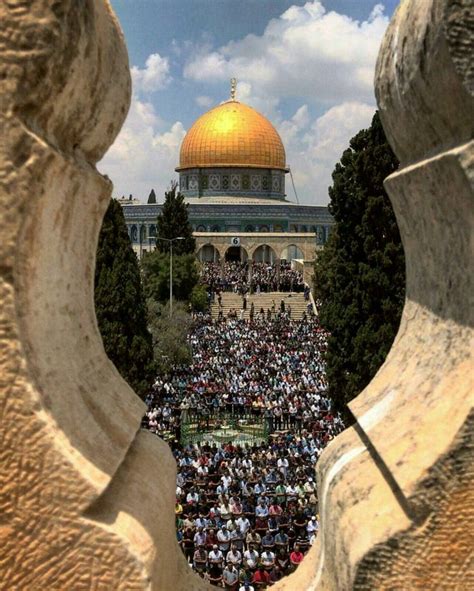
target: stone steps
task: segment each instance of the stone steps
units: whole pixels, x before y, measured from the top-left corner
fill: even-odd
[[[272,308],[272,300],[275,300],[275,309],[277,313],[280,309],[280,303],[283,298],[286,307],[290,304],[292,313],[291,312],[292,319],[300,319],[306,311],[308,302],[305,301],[303,293],[273,292],[263,292],[259,295],[253,294],[247,296],[247,308],[244,314],[244,319],[248,319],[252,302],[254,303],[256,315],[262,307],[265,311]],[[236,309],[238,316],[242,307],[242,296],[231,292],[222,292],[222,310],[225,317],[231,309]],[[219,306],[216,298],[215,302],[211,306],[211,313],[214,318],[217,318],[219,311]]]

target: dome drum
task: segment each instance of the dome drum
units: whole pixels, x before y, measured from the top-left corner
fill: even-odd
[[[252,168],[251,167],[192,168],[180,171],[179,180],[179,190],[187,197],[237,196],[257,197],[281,200],[285,199],[285,172],[277,169]]]
[[[285,198],[285,175],[288,171],[284,146],[278,133],[268,119],[250,107],[235,100],[229,100],[212,109],[197,119],[187,133],[181,145],[179,166],[175,170],[180,173],[180,190],[186,197],[217,196],[241,196],[261,197],[281,200]]]

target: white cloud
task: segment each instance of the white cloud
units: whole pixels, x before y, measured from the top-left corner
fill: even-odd
[[[236,95],[238,100],[250,105],[259,112],[264,115],[273,122],[277,122],[281,116],[278,110],[279,98],[269,95],[264,95],[260,94],[254,89],[254,85],[248,82],[241,81],[237,83]]]
[[[369,127],[375,110],[374,106],[359,102],[345,102],[331,108],[318,118],[308,125],[309,116],[306,104],[299,108],[291,119],[281,123],[280,131],[287,153],[287,161],[291,168],[300,202],[304,203],[323,204],[328,203],[329,199],[327,188],[332,184],[331,174],[345,149],[349,146],[349,141],[360,129]],[[295,199],[290,179],[287,179],[287,193],[290,199]]]
[[[115,142],[99,165],[100,171],[110,177],[114,184],[114,196],[127,195],[131,193],[142,201],[146,201],[152,187],[156,191],[158,201],[162,200],[171,180],[177,177],[174,169],[179,160],[179,149],[185,134],[182,122],[178,121],[167,127],[157,114],[152,104],[144,101],[134,95],[129,113],[125,123],[118,137]]]
[[[195,101],[197,105],[204,108],[208,108],[212,106],[214,104],[214,100],[211,97],[203,95],[200,95],[196,97]]]
[[[361,128],[368,127],[375,109],[373,94],[373,75],[378,47],[388,22],[381,4],[376,4],[365,22],[359,22],[345,15],[326,10],[320,1],[311,1],[302,6],[292,6],[278,18],[270,21],[261,36],[251,35],[216,49],[205,40],[201,49],[181,43],[182,52],[191,56],[185,66],[183,73],[188,80],[220,86],[234,76],[238,78],[237,98],[257,109],[271,120],[281,134],[301,203],[328,203],[327,187],[331,185],[331,172],[352,138]],[[179,150],[186,131],[180,121],[164,123],[148,98],[149,94],[164,88],[171,80],[169,59],[153,53],[147,60],[144,68],[133,67],[134,96],[129,116],[117,140],[100,165],[100,169],[111,177],[115,186],[114,194],[118,196],[132,192],[143,201],[153,186],[160,200],[175,174],[174,169],[179,160]],[[194,101],[205,111],[215,103],[211,97],[197,92]],[[286,104],[296,105],[292,117],[282,116],[284,99],[289,99]],[[292,198],[291,180],[287,176],[287,194]]]
[[[141,69],[136,66],[131,67],[131,72],[134,91],[148,93],[158,91],[165,87],[171,81],[169,61],[167,57],[162,57],[157,53],[149,55],[146,62],[145,68]]]
[[[131,193],[142,201],[146,201],[151,189],[154,188],[159,201],[163,198],[165,190],[169,187],[170,181],[178,176],[174,170],[178,162],[180,146],[185,134],[181,121],[167,124],[159,116],[154,105],[148,98],[151,94],[163,89],[171,82],[169,59],[154,52],[147,58],[144,69],[133,65],[131,71],[133,86],[133,94],[129,113],[120,133],[113,145],[99,165],[100,171],[109,176],[114,184],[114,196],[128,195]]]
[[[261,36],[249,35],[219,48],[213,48],[208,44],[193,50],[184,68],[184,77],[190,80],[218,85],[234,76],[238,78],[237,98],[251,105],[270,119],[281,134],[301,202],[323,204],[329,202],[327,189],[332,183],[331,174],[344,149],[348,147],[350,138],[362,128],[369,126],[375,109],[373,89],[373,77],[378,49],[389,19],[384,13],[383,5],[377,3],[365,21],[358,21],[346,15],[325,9],[322,2],[315,0],[300,6],[292,6],[277,18],[270,21]],[[282,102],[285,98],[300,105],[290,119],[282,117]],[[286,191],[290,197],[294,194],[289,177]],[[315,110],[322,114],[316,118],[310,114]]]
[[[307,101],[330,104],[336,101],[353,100],[373,102],[373,71],[380,42],[389,20],[384,14],[382,5],[377,4],[365,22],[360,22],[333,11],[327,11],[319,1],[313,1],[301,6],[292,6],[277,19],[272,19],[261,36],[250,35],[214,50],[206,46],[193,52],[184,69],[184,76],[195,81],[218,82],[234,77],[251,84],[256,95],[281,97],[290,96],[301,98]]]

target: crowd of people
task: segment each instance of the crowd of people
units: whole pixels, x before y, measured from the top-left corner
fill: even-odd
[[[148,408],[144,421],[148,429],[168,438],[178,465],[176,496],[176,522],[178,539],[185,555],[195,571],[211,583],[233,591],[262,589],[294,570],[316,538],[319,526],[318,501],[314,480],[315,466],[324,447],[343,427],[340,417],[332,411],[330,401],[325,394],[327,385],[322,355],[326,347],[327,335],[314,315],[291,321],[287,311],[279,310],[270,319],[258,315],[251,320],[229,319],[212,319],[208,314],[196,315],[189,339],[193,354],[191,365],[175,367],[169,375],[159,375],[147,400]],[[238,444],[228,441],[218,443],[205,439],[196,444],[182,442],[180,436],[182,423],[189,410],[211,418],[225,412],[243,416],[250,415],[266,422],[270,435],[268,441]]]
[[[291,263],[283,260],[279,264],[259,263],[255,262],[251,264],[244,262],[226,261],[221,263],[217,262],[206,262],[202,264],[201,277],[201,283],[207,286],[211,293],[218,293],[222,291],[232,291],[243,294],[248,292],[253,293],[281,291],[286,292],[304,292],[304,283],[302,273],[291,268]]]

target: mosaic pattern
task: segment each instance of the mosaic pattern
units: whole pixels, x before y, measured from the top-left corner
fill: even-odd
[[[189,189],[192,190],[197,190],[198,188],[198,177],[195,175],[191,175],[189,178]]]
[[[254,191],[260,191],[262,188],[262,177],[259,175],[251,175],[251,189]]]
[[[238,190],[241,188],[240,175],[236,174],[232,174],[231,177],[231,186],[232,190]]]
[[[180,186],[185,195],[190,191],[197,192],[197,187],[194,179],[199,179],[199,188],[205,196],[209,190],[213,194],[219,191],[229,192],[234,195],[238,193],[248,194],[265,193],[265,194],[272,193],[278,196],[284,193],[284,172],[275,171],[270,175],[265,171],[260,171],[256,173],[251,169],[247,170],[243,169],[237,169],[231,170],[222,169],[222,172],[211,168],[199,173],[193,170],[180,172]],[[279,189],[274,189],[277,185]]]
[[[286,164],[285,150],[279,134],[268,120],[252,108],[237,101],[227,101],[201,116],[193,125],[185,137],[181,146],[179,168],[190,168],[208,166],[257,166],[284,169]]]
[[[221,185],[220,180],[220,176],[216,174],[211,174],[209,178],[210,178],[209,184],[211,190],[219,190]]]

